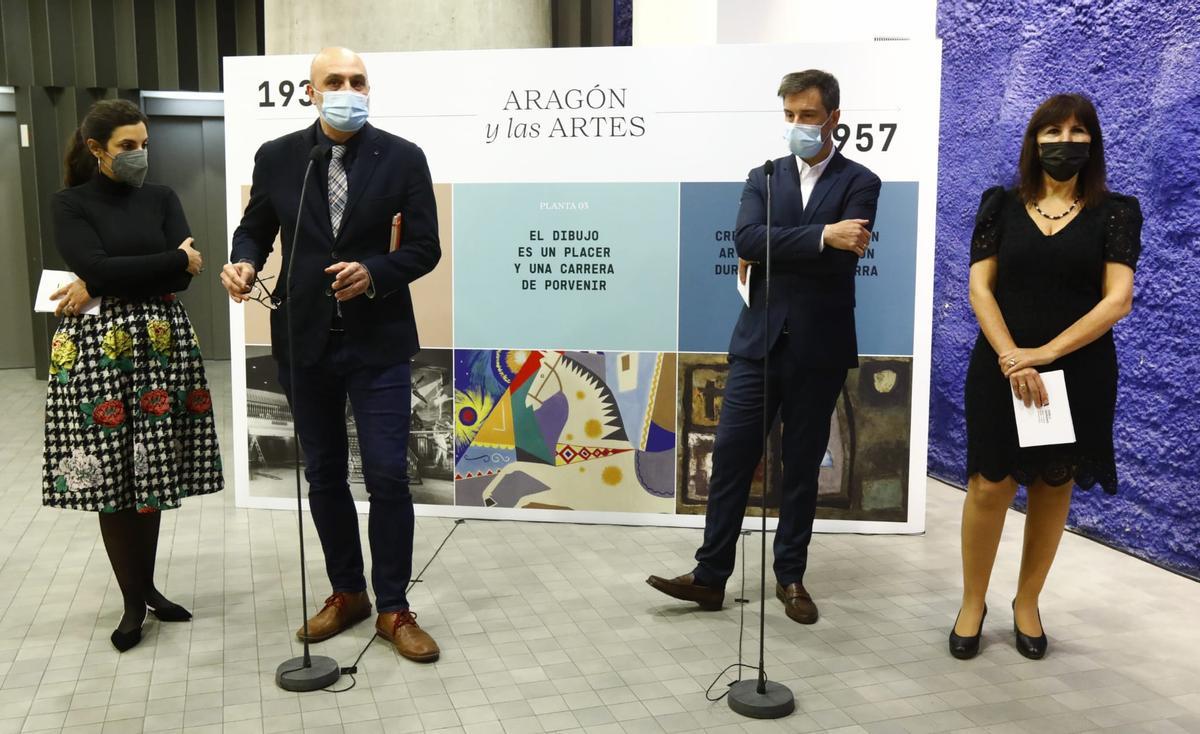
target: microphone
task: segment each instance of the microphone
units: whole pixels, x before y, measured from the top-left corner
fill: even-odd
[[[757,680],[740,680],[729,687],[728,700],[730,708],[741,715],[758,719],[777,719],[791,714],[795,710],[794,694],[787,686],[768,679],[765,672],[765,626],[767,503],[772,474],[769,445],[771,422],[769,388],[771,335],[770,320],[772,191],[771,182],[775,167],[774,160],[767,160],[762,167],[766,176],[765,249],[765,277],[763,281],[763,339],[764,343],[763,370],[764,377],[763,396],[762,440],[764,473],[761,499],[760,600],[759,658]]]
[[[760,581],[760,649],[758,679],[755,692],[758,696],[765,696],[767,692],[767,681],[764,662],[765,644],[765,576],[767,517],[767,500],[771,474],[769,442],[771,422],[768,410],[769,396],[770,330],[770,297],[772,256],[771,246],[772,194],[771,182],[774,171],[774,161],[769,159],[762,165],[766,178],[765,247],[764,310],[764,358],[763,413],[762,432],[764,469],[761,514],[761,559],[760,570],[763,577]]]
[[[303,655],[285,661],[278,666],[276,672],[276,684],[286,691],[303,692],[323,689],[336,682],[341,675],[341,668],[333,658],[322,656],[311,656],[309,648],[306,563],[303,529],[303,503],[300,472],[300,448],[293,407],[293,435],[295,480],[298,522],[303,624]],[[314,164],[323,159],[329,152],[329,147],[318,143],[310,150],[302,184],[290,251],[287,255],[285,307],[286,325],[288,337],[288,366],[291,395],[296,395],[293,321],[291,292],[293,267],[300,238],[300,224],[304,208],[307,187]]]
[[[296,245],[299,239],[300,223],[304,208],[306,189],[314,164],[323,159],[330,150],[328,146],[318,143],[312,147],[308,155],[308,161],[302,181],[301,191],[295,223],[291,251],[288,256],[288,266],[286,271],[284,283],[286,288],[285,299],[290,297],[291,286],[292,266],[296,250]],[[289,362],[292,358],[291,347],[291,311],[289,305],[287,312],[289,343]]]

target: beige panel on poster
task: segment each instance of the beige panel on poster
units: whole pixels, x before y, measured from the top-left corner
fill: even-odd
[[[434,191],[438,214],[438,225],[441,250],[441,258],[437,266],[432,272],[410,284],[410,293],[413,303],[421,348],[453,348],[452,292],[453,272],[452,185],[448,183],[434,184]]]
[[[437,267],[432,272],[411,284],[410,290],[422,348],[452,348],[452,262],[452,184],[434,184],[434,190],[438,211],[438,224],[442,255]],[[245,340],[247,345],[271,345],[269,309],[257,303],[250,302],[244,305]],[[273,290],[277,282],[281,264],[281,245],[278,237],[259,277]],[[249,199],[250,186],[243,185],[240,191],[243,211]]]
[[[243,305],[243,315],[245,327],[245,341],[247,345],[271,345],[269,309],[259,303],[248,302]],[[258,276],[272,291],[278,281],[278,276],[281,266],[281,247],[279,237],[276,237],[271,253]],[[243,212],[250,198],[250,185],[242,185],[241,190],[241,203]],[[259,296],[260,289],[256,288],[252,295]]]

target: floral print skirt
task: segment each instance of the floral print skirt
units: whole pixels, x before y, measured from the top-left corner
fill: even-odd
[[[135,301],[105,297],[99,316],[65,316],[53,338],[46,406],[42,502],[48,506],[109,513],[134,507],[141,514],[178,507],[183,497],[212,493],[223,489],[222,469],[209,390],[196,338],[182,304],[172,295]]]

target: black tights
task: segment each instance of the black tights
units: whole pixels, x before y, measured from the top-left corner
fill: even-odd
[[[154,586],[154,572],[161,517],[160,511],[141,515],[131,508],[112,513],[99,513],[99,521],[102,538],[124,600],[124,613],[117,630],[128,632],[142,625],[148,605],[158,608],[172,604]]]

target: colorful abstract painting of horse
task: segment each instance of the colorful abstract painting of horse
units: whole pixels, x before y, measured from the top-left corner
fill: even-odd
[[[508,507],[625,512],[674,512],[676,365],[675,354],[635,352],[566,352],[547,350],[455,350],[455,464],[456,504]]]

